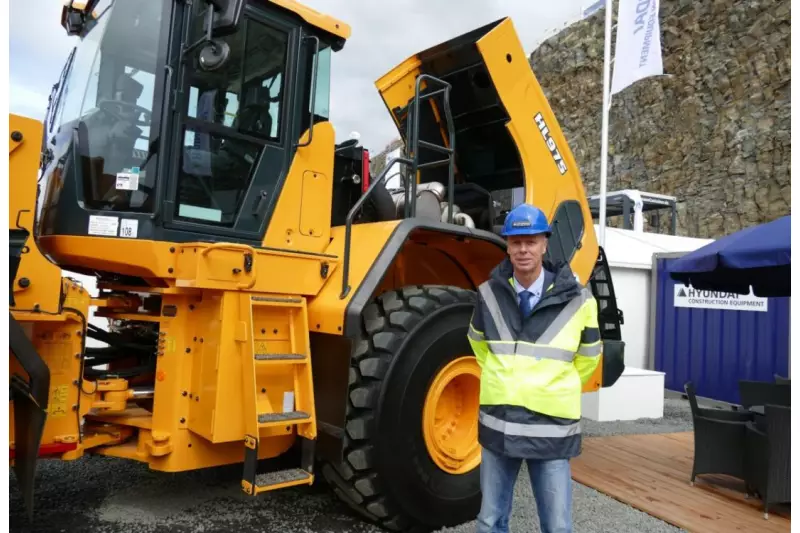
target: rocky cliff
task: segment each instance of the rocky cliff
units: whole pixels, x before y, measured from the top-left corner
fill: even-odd
[[[678,234],[700,237],[715,237],[790,213],[790,0],[661,0],[660,14],[663,62],[666,76],[641,80],[612,98],[609,135],[608,190],[630,188],[676,196],[679,202]],[[574,24],[533,51],[530,61],[569,142],[590,195],[598,192],[600,166],[604,9],[587,19]]]

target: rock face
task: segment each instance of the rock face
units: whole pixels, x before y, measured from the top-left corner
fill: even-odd
[[[608,191],[630,188],[678,197],[678,234],[696,237],[716,237],[790,213],[790,0],[661,0],[660,15],[663,63],[667,76],[643,79],[612,98],[609,129]],[[588,195],[599,193],[604,20],[605,13],[602,9],[589,18],[575,24],[541,45],[529,58],[580,167]]]

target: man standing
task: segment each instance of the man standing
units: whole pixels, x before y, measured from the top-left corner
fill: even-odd
[[[552,264],[543,260],[551,230],[545,214],[533,205],[520,204],[507,215],[502,232],[507,241],[508,257],[492,271],[489,279],[481,285],[470,327],[469,339],[481,369],[479,440],[482,447],[481,482],[482,504],[478,520],[478,533],[506,533],[512,506],[513,490],[522,461],[526,461],[543,533],[571,533],[572,492],[569,459],[580,454],[581,388],[596,369],[602,349],[597,317],[597,305],[589,290],[580,284],[568,263]]]

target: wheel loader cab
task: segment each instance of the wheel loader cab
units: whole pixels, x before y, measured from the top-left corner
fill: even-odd
[[[333,163],[333,131],[328,122],[331,51],[342,49],[349,27],[291,2],[202,0],[190,3],[167,0],[101,0],[86,21],[66,19],[65,23],[81,40],[66,69],[62,86],[48,117],[52,124],[47,145],[52,154],[41,209],[40,243],[61,264],[83,270],[105,270],[138,277],[159,277],[153,266],[135,269],[114,262],[109,254],[129,245],[117,239],[166,242],[223,241],[262,245],[271,221],[277,219],[280,235],[270,240],[292,248],[320,250],[329,225],[330,179]],[[283,190],[294,196],[296,175],[310,171],[326,177],[312,184],[301,184],[300,196],[288,199],[282,210],[277,207]],[[319,211],[308,215],[310,227],[300,228],[300,201],[321,198]],[[91,245],[97,237],[116,239],[105,248]],[[212,29],[209,33],[209,11],[213,10]]]

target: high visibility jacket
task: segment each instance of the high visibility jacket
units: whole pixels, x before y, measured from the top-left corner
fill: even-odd
[[[513,284],[513,269],[507,258],[492,271],[489,279],[480,286],[468,336],[481,370],[479,429],[479,443],[494,452],[514,457],[541,459],[570,458],[580,454],[581,389],[596,369],[602,352],[602,345],[597,317],[597,304],[590,291],[577,281],[568,264],[554,265],[545,262],[545,288],[541,298],[529,315],[523,318]]]

